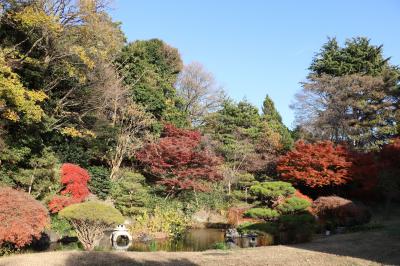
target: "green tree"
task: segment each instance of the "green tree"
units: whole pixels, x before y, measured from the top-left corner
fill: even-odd
[[[277,150],[288,150],[292,148],[293,144],[293,139],[288,128],[283,124],[281,116],[276,109],[274,104],[271,98],[267,94],[263,103],[262,112],[263,130],[265,138],[261,141],[265,143],[263,145],[268,145],[273,148]]]
[[[91,166],[86,170],[88,170],[90,174],[89,189],[92,193],[96,195],[101,199],[103,199],[103,200],[107,198],[109,194],[111,189],[112,183],[110,179],[110,173],[109,169],[106,168],[101,166]]]
[[[132,216],[143,213],[146,209],[146,205],[150,199],[150,195],[146,186],[145,181],[145,177],[139,173],[128,171],[130,170],[123,170],[118,174],[119,176],[116,181],[113,182],[111,190],[111,196],[117,209],[121,211],[124,215],[128,216]]]
[[[125,46],[117,60],[117,64],[122,71],[125,83],[129,88],[134,101],[144,106],[148,112],[152,113],[157,119],[172,123],[178,126],[187,125],[188,120],[185,113],[179,109],[180,104],[180,100],[176,95],[176,91],[174,87],[177,77],[183,66],[178,50],[170,46],[158,39],[152,39],[150,40],[132,42]]]
[[[310,72],[309,77],[316,74],[320,75],[324,74],[334,76],[341,76],[355,74],[378,76],[387,71],[398,71],[397,67],[390,65],[389,62],[390,58],[385,58],[383,55],[383,45],[376,46],[371,43],[370,39],[363,37],[357,37],[346,40],[344,47],[340,47],[336,39],[337,38],[329,38],[320,51],[314,58],[309,68]]]
[[[296,113],[296,121],[299,133],[309,139],[316,140],[330,140],[338,143],[344,141],[358,149],[366,150],[378,148],[390,138],[397,134],[397,122],[399,115],[399,106],[400,92],[399,88],[400,74],[400,67],[390,64],[390,58],[383,57],[383,45],[376,46],[372,44],[369,39],[360,37],[347,40],[342,48],[335,39],[329,39],[318,54],[313,59],[308,77],[308,81],[304,83],[302,91],[295,96],[297,100],[293,107]]]

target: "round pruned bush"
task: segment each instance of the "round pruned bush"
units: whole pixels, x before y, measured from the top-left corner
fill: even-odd
[[[276,220],[279,216],[279,212],[275,210],[267,208],[252,208],[245,212],[245,216],[248,217],[259,219],[264,219],[262,220],[269,221]]]
[[[364,205],[356,204],[350,200],[343,198],[335,196],[329,196],[327,197],[320,197],[315,200],[312,206],[314,212],[320,219],[323,223],[326,222],[339,226],[347,226],[360,225],[369,222],[371,215],[367,208]]]
[[[24,192],[22,192],[6,187],[0,187],[0,247],[5,246],[11,246],[16,248],[20,248],[31,243],[33,239],[39,238],[41,237],[41,233],[49,223],[49,217],[47,209],[43,205],[28,194]]]
[[[282,204],[278,205],[277,209],[278,209],[280,213],[285,214],[291,214],[305,211],[305,210],[311,206],[311,204],[308,200],[296,197],[289,197],[291,198],[287,198]]]
[[[124,218],[118,210],[107,204],[94,201],[89,201],[87,202],[70,205],[59,212],[59,216],[65,218],[71,222],[76,231],[78,238],[86,250],[93,250],[98,241],[101,239],[106,229],[124,222]]]

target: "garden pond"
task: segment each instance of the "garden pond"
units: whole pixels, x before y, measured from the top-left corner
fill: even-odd
[[[177,239],[156,239],[144,242],[139,240],[134,240],[128,249],[128,251],[172,251],[170,252],[179,251],[201,251],[218,248],[216,246],[225,246],[221,243],[225,243],[225,230],[221,229],[213,229],[208,228],[204,229],[190,229],[181,237]],[[269,235],[260,235],[256,237],[243,237],[233,238],[231,243],[228,244],[232,247],[237,247],[242,248],[273,245],[273,236]],[[111,232],[108,232],[100,242],[97,248],[99,250],[113,250],[110,241],[110,236]],[[58,250],[68,248],[65,244],[57,243],[52,243],[48,250]]]

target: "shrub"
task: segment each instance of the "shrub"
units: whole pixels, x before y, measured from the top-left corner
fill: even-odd
[[[78,238],[86,250],[93,250],[94,247],[103,235],[104,230],[114,225],[123,223],[124,219],[120,212],[111,206],[98,202],[91,201],[70,205],[59,212],[60,217],[68,219],[75,228]]]
[[[227,250],[229,249],[229,245],[228,247],[227,243],[223,242],[218,242],[214,244],[213,247],[214,249],[221,250]]]
[[[189,223],[189,220],[181,210],[168,205],[163,207],[157,206],[151,214],[146,210],[143,214],[136,217],[134,222],[130,228],[131,233],[135,236],[139,236],[145,234],[155,236],[161,233],[168,237],[173,237],[181,235],[186,229]]]
[[[70,236],[74,234],[74,229],[68,221],[67,219],[60,217],[58,216],[60,215],[52,215],[51,220],[51,229],[59,234],[59,235],[64,236]]]
[[[141,215],[137,215],[133,223],[130,228],[131,233],[135,236],[139,236],[143,234],[149,235],[157,237],[157,236],[161,235],[165,237],[173,237],[180,236],[187,228],[189,226],[190,220],[185,214],[182,210],[182,204],[176,204],[176,202],[167,202],[163,200],[154,200],[153,204],[156,203],[155,207],[148,208],[154,210],[151,212],[145,210]]]
[[[267,233],[272,235],[276,235],[278,231],[278,229],[276,223],[272,222],[259,223],[245,222],[237,227],[238,232],[242,234],[247,233]]]
[[[98,198],[102,199],[106,199],[110,192],[111,188],[110,172],[107,168],[99,166],[92,166],[87,169],[90,173],[91,178],[89,182],[89,188],[92,193],[98,196]]]
[[[287,197],[295,193],[295,189],[290,183],[279,181],[273,181],[271,182],[264,182],[254,185],[250,187],[250,193],[255,196],[261,201],[270,205],[278,200],[278,199]]]
[[[14,247],[19,248],[31,243],[34,238],[40,238],[42,232],[49,222],[48,210],[39,202],[32,198],[29,194],[11,189],[11,188],[4,187],[0,189],[0,246],[11,244]]]
[[[253,208],[247,211],[246,210],[245,216],[253,218],[263,219],[264,220],[269,221],[277,219],[279,216],[279,215],[278,211],[272,209],[266,208]]]
[[[280,243],[297,243],[310,241],[315,230],[315,217],[309,213],[305,213],[301,214],[296,214],[284,215],[280,216],[279,220],[280,238]]]
[[[305,199],[303,199],[296,197],[290,197],[285,200],[285,202],[279,205],[278,205],[277,209],[278,209],[280,213],[285,214],[300,212],[304,211],[309,207],[311,206],[311,203]]]
[[[328,222],[333,223],[337,225],[344,226],[360,225],[368,222],[371,216],[367,208],[361,205],[357,205],[350,200],[335,196],[331,196],[327,197],[320,197],[314,201],[313,206],[313,210],[323,222]]]

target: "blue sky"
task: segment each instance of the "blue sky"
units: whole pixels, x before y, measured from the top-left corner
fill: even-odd
[[[339,42],[343,43],[345,39],[357,36],[368,36],[374,44],[384,44],[384,56],[392,56],[391,63],[400,65],[400,0],[365,0],[307,1],[227,0],[115,0],[111,13],[114,20],[122,22],[122,28],[130,42],[139,39],[159,38],[179,49],[185,64],[196,61],[201,63],[214,74],[217,80],[225,89],[231,98],[238,100],[245,98],[260,108],[266,93],[271,96],[286,125],[292,127],[294,114],[289,105],[293,102],[295,93],[300,90],[299,82],[304,81],[313,56],[326,41],[328,36],[336,36]]]

